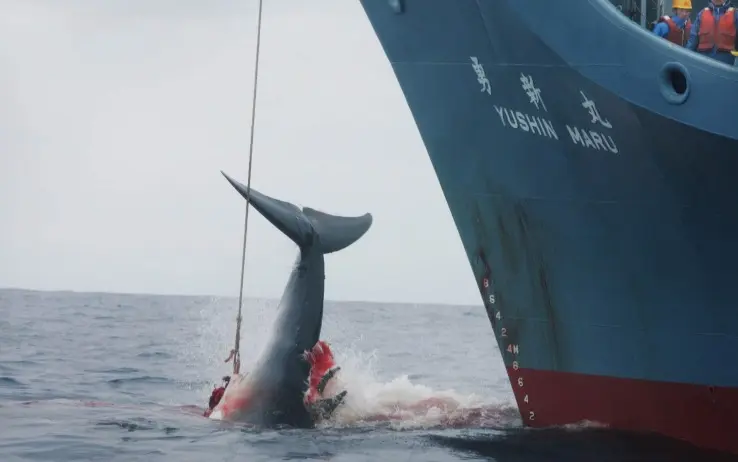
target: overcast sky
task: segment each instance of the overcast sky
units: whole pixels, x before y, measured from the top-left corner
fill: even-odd
[[[219,173],[221,169],[246,183],[256,27],[257,0],[0,0],[0,287],[237,296],[245,202]],[[327,257],[326,295],[327,299],[456,303],[479,303],[474,280],[435,174],[391,68],[358,0],[265,0],[252,185],[268,195],[332,213],[345,215],[374,214],[374,225],[357,244]],[[298,249],[257,213],[250,213],[245,292],[248,297],[280,297]]]

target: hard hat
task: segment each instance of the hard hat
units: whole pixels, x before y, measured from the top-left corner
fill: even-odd
[[[692,4],[691,0],[673,0],[672,3],[672,8],[677,9],[687,9],[691,10],[692,8]]]

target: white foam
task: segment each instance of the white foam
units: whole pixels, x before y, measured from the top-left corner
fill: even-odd
[[[334,347],[337,363],[342,369],[326,388],[325,396],[333,396],[343,390],[348,392],[343,404],[337,411],[331,420],[323,425],[336,426],[359,425],[371,422],[389,422],[392,426],[402,428],[422,428],[452,425],[480,425],[509,426],[518,424],[517,408],[513,403],[491,398],[484,399],[474,393],[464,394],[452,389],[437,390],[425,385],[412,383],[407,375],[402,375],[386,382],[379,380],[375,369],[376,355],[365,355],[350,349],[336,351]]]

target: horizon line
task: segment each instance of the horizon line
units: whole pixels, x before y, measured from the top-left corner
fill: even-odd
[[[238,299],[237,295],[190,294],[158,293],[116,291],[86,290],[64,289],[37,289],[20,287],[0,286],[0,291],[13,291],[28,292],[51,293],[67,293],[97,295],[149,296],[158,297],[176,297],[199,298],[211,298],[226,299],[231,298]],[[396,301],[385,301],[342,299],[325,299],[324,302],[339,303],[357,303],[380,304],[411,305],[421,305],[451,307],[478,307],[480,304],[462,303],[420,302]],[[244,296],[243,299],[262,300],[270,300],[279,301],[280,297]]]

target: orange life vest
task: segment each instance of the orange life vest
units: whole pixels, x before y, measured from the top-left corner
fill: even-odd
[[[688,17],[685,23],[684,29],[680,29],[672,18],[668,16],[663,16],[658,22],[665,22],[669,28],[669,32],[665,39],[680,46],[685,46],[689,38],[691,30],[692,24]]]
[[[735,11],[732,6],[716,21],[712,11],[708,8],[703,9],[700,23],[698,51],[709,51],[716,45],[718,51],[732,51],[735,47],[736,34]]]

